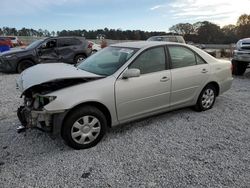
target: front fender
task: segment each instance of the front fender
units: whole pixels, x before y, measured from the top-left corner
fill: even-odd
[[[47,96],[56,96],[56,99],[45,106],[44,107],[45,110],[52,113],[54,110],[54,112],[63,111],[69,110],[80,104],[90,102],[97,102],[102,104],[107,107],[110,113],[112,120],[112,125],[117,124],[117,116],[116,112],[115,101],[114,84],[116,79],[112,76],[109,76],[109,77],[91,82],[89,82],[82,84],[77,85],[59,90],[58,91],[47,94]]]

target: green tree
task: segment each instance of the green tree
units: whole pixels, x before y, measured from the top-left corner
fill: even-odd
[[[224,43],[230,44],[231,43],[235,43],[238,39],[237,33],[237,29],[236,25],[230,24],[231,25],[227,25],[222,28],[222,31],[224,35]]]
[[[250,15],[244,14],[240,16],[237,22],[237,34],[239,38],[243,38],[250,37]]]
[[[178,24],[177,24],[169,28],[169,31],[172,32],[177,33],[181,35],[193,34],[192,33],[194,32],[194,28],[192,24],[188,23],[180,23]]]

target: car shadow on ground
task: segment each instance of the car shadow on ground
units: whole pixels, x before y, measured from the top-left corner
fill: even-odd
[[[19,148],[18,144],[19,145],[27,145],[30,151],[40,151],[32,154],[35,155],[39,155],[47,153],[55,152],[55,150],[62,151],[69,151],[74,149],[67,146],[62,139],[60,135],[52,138],[49,134],[37,129],[27,129],[26,131],[19,133],[16,132],[15,128],[20,124],[18,120],[16,120],[15,126],[11,128],[12,135],[16,138],[13,141],[12,149],[16,148],[15,147]],[[188,121],[189,117],[191,113],[198,113],[189,108],[184,108],[177,110],[163,113],[128,123],[119,125],[108,129],[107,133],[101,141],[104,144],[109,144],[110,139],[117,138],[127,134],[129,134],[140,129],[144,129],[148,127],[152,128],[156,128],[159,124],[161,122],[167,125],[173,123],[174,119],[178,120],[180,118]],[[1,147],[6,147],[5,144]]]
[[[242,79],[250,79],[250,68],[248,68],[245,73],[241,76],[234,76],[236,75],[232,76],[235,78]]]
[[[186,107],[184,108],[178,109],[171,111],[165,112],[147,117],[143,118],[133,121],[123,124],[115,126],[116,127],[109,128],[107,136],[113,136],[118,133],[122,133],[126,134],[126,132],[128,132],[132,131],[136,129],[141,129],[142,127],[144,128],[158,124],[158,122],[163,122],[166,124],[172,123],[174,119],[175,120],[182,119],[189,120],[189,115],[192,113],[198,113],[191,109],[191,107]]]

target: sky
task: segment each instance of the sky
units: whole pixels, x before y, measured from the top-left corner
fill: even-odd
[[[164,0],[0,0],[0,27],[8,26],[20,29],[23,27],[37,29],[46,29],[50,31],[82,29],[91,30],[108,28],[111,29],[155,31],[166,31],[173,25],[179,23],[194,23],[200,21],[210,21],[219,25],[222,26],[229,24],[235,24],[239,16],[244,13],[250,14],[250,0]]]

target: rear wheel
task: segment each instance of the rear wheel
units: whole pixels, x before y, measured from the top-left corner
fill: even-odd
[[[34,65],[34,63],[32,61],[28,60],[24,60],[20,62],[19,61],[17,68],[17,72],[20,73],[24,71],[26,69]]]
[[[91,106],[85,106],[81,108],[73,111],[67,116],[64,122],[64,124],[62,128],[62,137],[69,146],[75,149],[84,149],[89,148],[94,146],[101,140],[105,133],[107,128],[107,121],[104,115],[100,110],[95,107]]]
[[[205,87],[200,94],[197,102],[194,109],[197,111],[203,111],[208,110],[212,108],[216,99],[216,90],[214,86],[213,85],[209,85]]]
[[[74,63],[77,64],[81,63],[83,61],[87,58],[85,55],[81,54],[82,55],[77,55],[74,60]]]
[[[245,72],[248,65],[249,64],[245,62],[235,61],[237,60],[232,60],[233,70],[232,74],[233,73],[235,75],[243,75]]]

